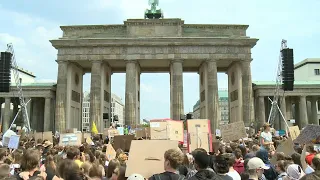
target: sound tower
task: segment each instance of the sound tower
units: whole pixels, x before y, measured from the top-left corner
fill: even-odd
[[[288,49],[284,49],[281,51],[282,55],[282,87],[284,91],[293,91],[294,87],[294,62],[293,53],[293,49],[287,48]]]
[[[10,91],[11,75],[11,62],[12,54],[8,52],[1,52],[0,65],[0,92],[8,92]]]

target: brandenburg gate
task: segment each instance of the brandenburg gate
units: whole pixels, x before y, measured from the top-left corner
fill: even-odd
[[[129,19],[118,25],[96,25],[62,26],[63,36],[55,40],[51,40],[52,45],[58,50],[57,60],[58,66],[58,73],[56,97],[55,125],[57,132],[69,128],[81,128],[82,95],[83,89],[82,80],[85,73],[91,72],[90,119],[96,123],[100,132],[105,126],[104,119],[110,119],[103,114],[110,115],[111,85],[111,74],[116,73],[126,72],[125,101],[125,124],[134,126],[140,122],[140,73],[170,72],[170,104],[171,118],[179,121],[184,113],[183,94],[183,72],[195,72],[199,73],[200,100],[201,118],[211,120],[212,131],[217,128],[220,120],[218,96],[217,72],[225,72],[228,76],[228,81],[230,122],[243,121],[247,127],[254,121],[253,108],[253,100],[251,74],[251,49],[259,39],[250,38],[246,33],[248,25],[193,24],[186,24],[180,19]],[[157,108],[156,101],[154,108]]]

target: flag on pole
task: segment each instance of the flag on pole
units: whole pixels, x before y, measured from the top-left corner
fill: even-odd
[[[98,134],[98,132],[95,122],[93,122],[91,132],[94,134]]]

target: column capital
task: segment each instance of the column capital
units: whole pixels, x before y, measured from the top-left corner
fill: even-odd
[[[217,60],[215,59],[208,58],[210,59],[205,59],[205,63],[206,61],[207,63],[210,62],[215,62],[216,64]]]
[[[169,62],[172,63],[183,63],[185,61],[182,59],[173,59]]]
[[[93,64],[100,64],[104,62],[101,60],[91,60],[93,61],[89,61]]]
[[[131,60],[125,59],[125,63],[127,64],[128,63],[139,63],[139,61],[137,60]]]

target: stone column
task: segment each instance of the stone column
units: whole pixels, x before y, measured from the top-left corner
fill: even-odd
[[[99,128],[103,127],[103,123],[101,111],[102,96],[101,91],[102,85],[101,81],[102,81],[101,73],[102,61],[92,61],[91,72],[91,81],[90,100],[90,127],[92,126],[92,122],[94,122],[97,128]]]
[[[307,109],[306,100],[306,96],[300,96],[299,112],[300,116],[299,122],[299,126],[300,128],[304,128],[308,123]]]
[[[287,97],[286,100],[286,116],[287,120],[293,119],[293,115],[292,112],[293,114],[292,109],[292,99],[291,101],[292,98],[291,97]]]
[[[138,72],[139,68],[138,66],[139,66],[138,62],[134,60],[127,60],[126,65],[126,82],[125,103],[125,124],[131,126],[131,127],[135,127],[140,120],[139,117],[138,107],[140,106],[138,104],[139,100],[139,85],[140,73]]]
[[[265,104],[264,100],[265,102],[264,96],[259,96],[258,99],[259,97],[258,102],[258,112],[259,116],[258,116],[259,118],[257,126],[259,130],[260,129],[266,121],[265,112]]]
[[[281,112],[284,118],[284,119],[282,117],[280,113],[280,129],[285,130],[286,130],[287,126],[286,128],[286,123],[285,124],[284,120],[286,121],[288,120],[286,113],[287,112],[286,107],[287,106],[286,103],[286,98],[284,95],[281,99],[280,97],[280,106]]]
[[[56,98],[55,118],[55,130],[59,132],[61,132],[65,130],[66,128],[66,118],[67,90],[67,78],[68,62],[64,61],[57,61],[58,63],[58,75],[57,79]]]
[[[217,65],[215,60],[208,60],[207,63],[207,73],[208,71],[206,78],[207,76],[207,96],[208,94],[207,100],[206,98],[208,111],[207,117],[210,121],[211,127],[211,131],[214,132],[218,127],[220,122],[219,121],[219,104],[217,76]]]
[[[319,125],[319,121],[317,115],[318,117],[317,112],[318,112],[317,109],[317,102],[318,98],[313,96],[311,100],[311,118],[309,124],[312,124]]]
[[[170,71],[171,85],[170,83],[171,101],[171,119],[175,120],[179,120],[181,119],[181,115],[184,115],[183,96],[183,61],[181,60],[173,60],[171,63]]]
[[[10,117],[11,119],[10,113],[11,99],[10,97],[6,97],[5,99],[5,103],[4,112],[2,126],[2,132],[5,133],[8,129],[10,125]]]
[[[45,99],[44,114],[44,131],[50,131],[52,130],[51,125],[51,99],[50,97],[46,97]]]
[[[18,105],[19,107],[19,100],[17,98],[13,98],[13,103],[12,101],[13,107],[12,118],[11,116],[12,120],[13,120],[17,114],[19,110]],[[19,115],[18,115],[16,119],[14,124],[17,124],[19,121]],[[23,112],[18,113],[20,114],[21,113]]]
[[[251,60],[246,60],[241,62],[242,70],[242,102],[243,111],[242,113],[244,122],[246,127],[250,126],[251,122],[253,122],[253,117],[251,117],[252,112],[250,111],[253,111],[252,106],[252,88],[251,69],[251,65],[250,67]]]

